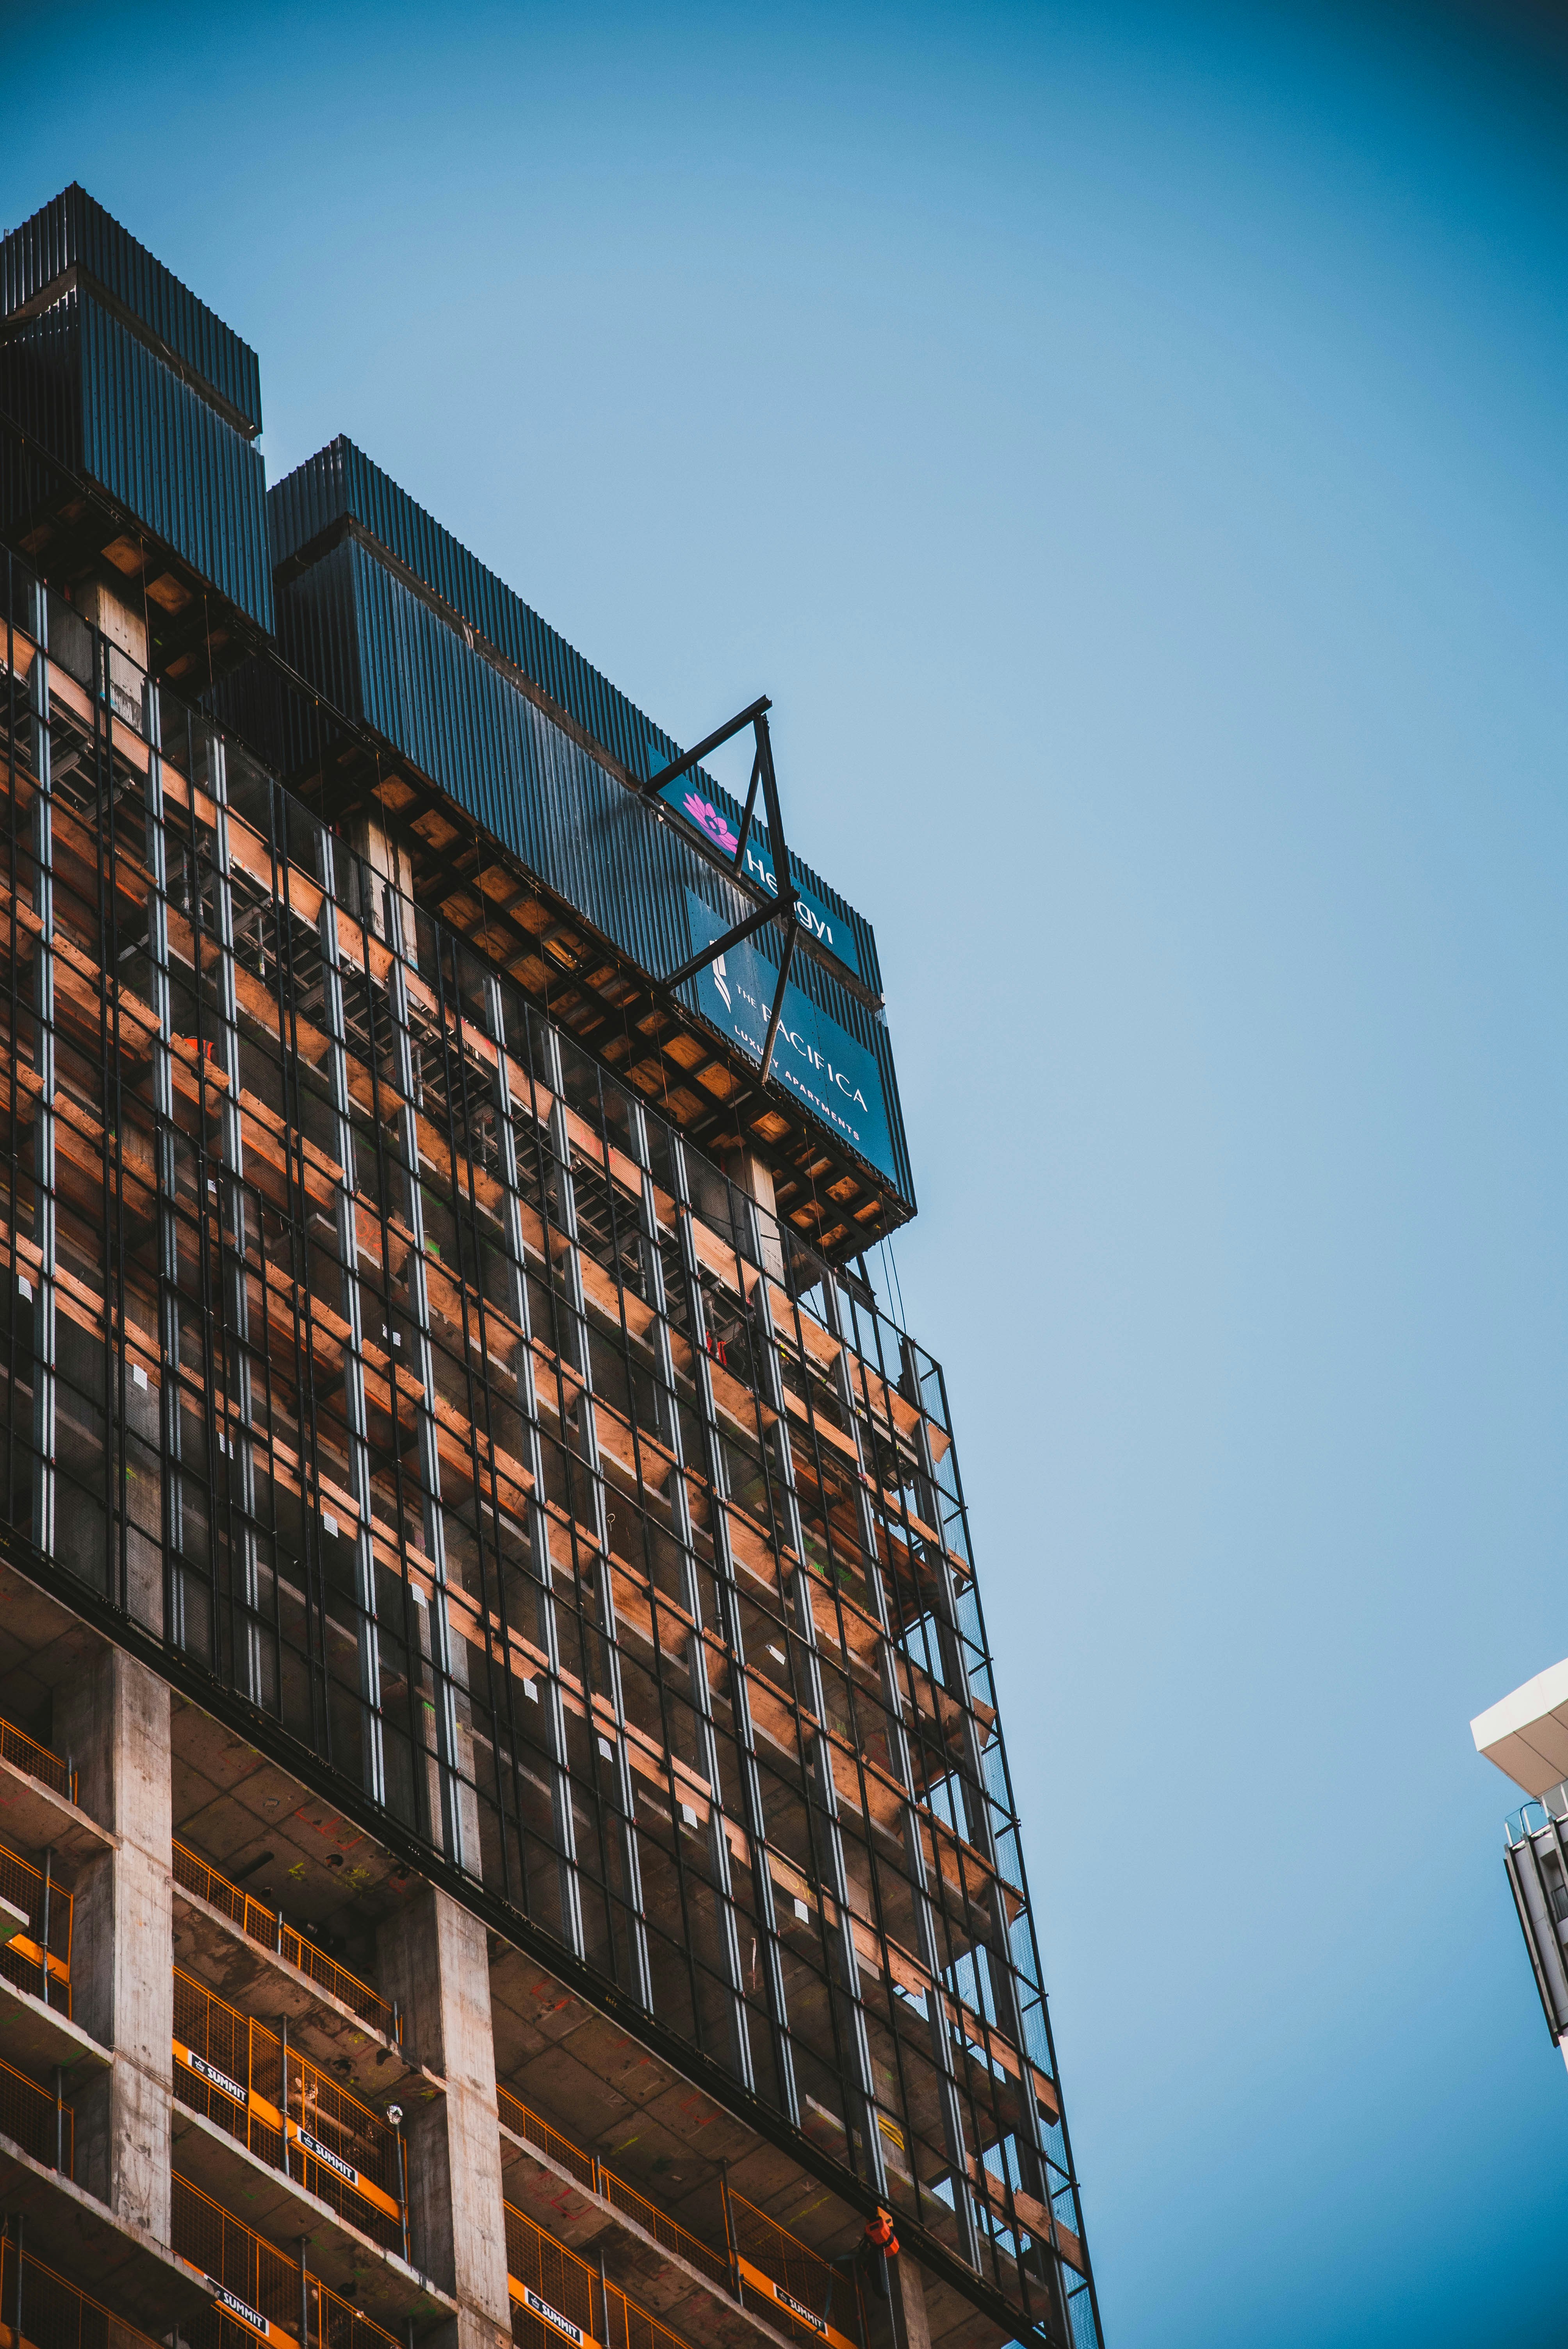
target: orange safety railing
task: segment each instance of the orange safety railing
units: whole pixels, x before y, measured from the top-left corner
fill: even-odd
[[[630,2218],[665,2250],[681,2258],[722,2289],[730,2289],[732,2282],[727,2260],[681,2225],[618,2176],[599,2165],[600,2194],[624,2215]]]
[[[158,2349],[149,2337],[22,2249],[7,2231],[0,2237],[0,2344],[8,2349]]]
[[[543,2151],[591,2191],[600,2192],[598,2181],[600,2167],[594,2157],[575,2146],[502,2085],[498,2085],[498,2106],[501,2122],[521,2139]]]
[[[725,2198],[731,2248],[739,2281],[797,2340],[827,2342],[831,2349],[857,2349],[864,2334],[858,2284],[854,2275],[835,2267],[744,2198],[729,2190]]]
[[[78,1774],[68,1763],[12,1723],[0,1717],[0,1756],[53,1789],[72,1804],[76,1804]]]
[[[178,1968],[174,1969],[174,2092],[181,2102],[234,2137],[267,2165],[298,2179],[307,2191],[327,2202],[346,2222],[407,2256],[407,2189],[400,2138],[390,2124],[287,2044],[285,2035],[244,2014]]]
[[[594,2154],[586,2154],[510,2091],[498,2085],[494,2092],[502,2121],[524,2145],[534,2145],[582,2185],[636,2221],[637,2226],[727,2293],[735,2282],[726,2253],[702,2240],[608,2168]]]
[[[507,2273],[513,2340],[520,2349],[560,2349],[562,2339],[579,2344],[579,2349],[687,2349],[683,2340],[580,2257],[510,2204],[503,2203]]]
[[[52,1861],[47,1855],[41,1868],[0,1846],[0,1897],[27,1916],[27,1928],[0,1947],[0,1973],[46,2003],[58,2005],[68,2017],[71,2012],[70,1957],[73,1909],[72,1898],[54,1880]]]
[[[74,2173],[74,2113],[57,2088],[53,2093],[0,2059],[0,2132],[39,2161],[68,2177]]]
[[[212,2308],[181,2323],[181,2338],[189,2349],[250,2349],[257,2338],[287,2349],[399,2349],[395,2338],[335,2292],[298,2261],[256,2234],[181,2176],[172,2178],[171,2245],[175,2252],[201,2273],[220,2295]]]
[[[836,2268],[745,2199],[727,2189],[722,2191],[720,2221],[727,2240],[721,2251],[690,2232],[590,2153],[579,2147],[504,2087],[497,2085],[500,2118],[508,2130],[536,2148],[720,2289],[734,2294],[750,2290],[794,2338],[828,2343],[830,2349],[857,2349],[863,2331],[857,2280]]]
[[[370,1986],[332,1960],[283,1920],[279,1912],[257,1901],[177,1839],[172,1843],[175,1884],[217,1909],[251,1939],[279,1954],[395,2044],[402,2042],[401,2016],[395,2005]]]
[[[513,2133],[551,2158],[583,2186],[623,2211],[668,2250],[686,2260],[721,2289],[729,2290],[733,2281],[728,2259],[673,2220],[604,2166],[595,2157],[574,2145],[503,2086],[497,2088],[500,2121]]]

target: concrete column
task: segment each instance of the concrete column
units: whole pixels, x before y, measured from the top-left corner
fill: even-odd
[[[449,2327],[441,2349],[509,2349],[511,2339],[501,2210],[502,2189],[487,1934],[482,1925],[445,1894],[429,1888],[412,1896],[404,1912],[381,1927],[377,1957],[383,1991],[398,2002],[405,2018],[405,2047],[447,2083],[447,2096],[407,2112],[411,2246],[417,2265],[459,2303],[455,2334]]]
[[[899,2330],[905,2349],[933,2349],[921,2268],[906,2251],[891,2262],[893,2295],[898,2306]]]
[[[141,595],[139,586],[125,592],[98,578],[76,591],[76,607],[86,623],[98,628],[116,649],[143,671],[148,667],[148,633]],[[134,595],[135,605],[129,599]]]
[[[163,1681],[119,1650],[110,1647],[81,1679],[57,1693],[55,1727],[78,1767],[81,1806],[119,1837],[117,1848],[88,1865],[77,1883],[72,1959],[74,2019],[113,2052],[112,2067],[77,2106],[77,2182],[116,2212],[167,2243],[170,2233],[170,2109],[173,2024],[170,1690]]]

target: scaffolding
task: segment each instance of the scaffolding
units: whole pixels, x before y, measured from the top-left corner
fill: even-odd
[[[1091,2290],[944,1388],[933,1361],[656,1113],[656,1101],[581,1050],[502,970],[407,899],[229,741],[8,561],[0,623],[0,1506],[12,1544],[98,1598],[285,1734],[321,1789],[361,1803],[658,2026],[770,2128],[1034,2324],[1094,2342]],[[189,1888],[276,1949],[278,1922],[188,1855]],[[352,2005],[297,1939],[282,1952]]]

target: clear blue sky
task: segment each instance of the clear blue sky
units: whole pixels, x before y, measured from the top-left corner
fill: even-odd
[[[261,350],[272,474],[346,430],[669,728],[687,740],[765,688],[799,843],[877,923],[923,1215],[897,1251],[911,1323],[950,1369],[1110,2349],[1562,2342],[1568,2082],[1542,2025],[1499,1858],[1506,1785],[1470,1751],[1469,1715],[1567,1651],[1568,580],[1568,174],[1563,60],[1525,16],[1427,9],[1056,6],[410,9],[372,11],[4,9],[0,213],[8,223],[77,175]]]

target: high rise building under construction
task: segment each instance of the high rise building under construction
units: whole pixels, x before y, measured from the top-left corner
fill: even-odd
[[[37,2344],[599,2349],[968,2349],[1006,2342],[1099,2349],[1094,2298],[943,1371],[877,1301],[866,1254],[915,1212],[872,928],[788,843],[764,699],[683,750],[345,438],[267,489],[256,354],[76,185],[0,242],[0,2340]],[[703,763],[730,739],[749,756],[749,790],[731,796]]]

